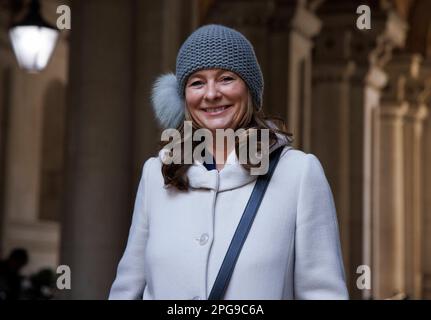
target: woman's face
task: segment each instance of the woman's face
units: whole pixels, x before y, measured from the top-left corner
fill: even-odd
[[[248,96],[248,90],[246,84],[238,75],[233,72],[220,69],[207,69],[194,72],[188,79],[185,89],[185,97],[188,110],[191,116],[197,123],[200,127],[207,128],[215,133],[215,129],[225,129],[230,128],[235,130],[247,110]]]

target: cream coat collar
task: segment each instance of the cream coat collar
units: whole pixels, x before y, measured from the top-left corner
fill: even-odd
[[[235,152],[233,151],[228,156],[226,163],[222,170],[212,170],[208,171],[202,163],[195,160],[194,164],[188,169],[187,174],[190,187],[198,189],[200,188],[213,190],[219,192],[239,188],[256,180],[258,176],[252,175],[240,164]],[[270,153],[276,149],[284,146],[288,144],[287,139],[283,136],[276,134],[279,138],[276,144],[270,149]],[[159,153],[159,159],[162,160],[168,150],[162,149]]]

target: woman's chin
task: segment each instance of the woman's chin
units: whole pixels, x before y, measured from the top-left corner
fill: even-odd
[[[219,129],[224,130],[230,128],[231,126],[229,121],[212,121],[210,122],[206,122],[205,125],[206,128],[212,131],[214,131],[217,129]]]

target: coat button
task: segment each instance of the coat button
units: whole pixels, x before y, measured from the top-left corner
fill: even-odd
[[[199,240],[199,244],[203,246],[204,245],[208,242],[209,237],[208,234],[204,233],[205,234],[202,234]]]

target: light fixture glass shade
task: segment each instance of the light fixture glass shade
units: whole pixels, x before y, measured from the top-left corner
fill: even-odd
[[[36,73],[45,68],[51,56],[56,44],[59,33],[56,29],[40,26],[23,25],[25,26],[15,26],[9,30],[9,34],[14,52],[17,58],[20,67],[28,71],[29,72]]]

